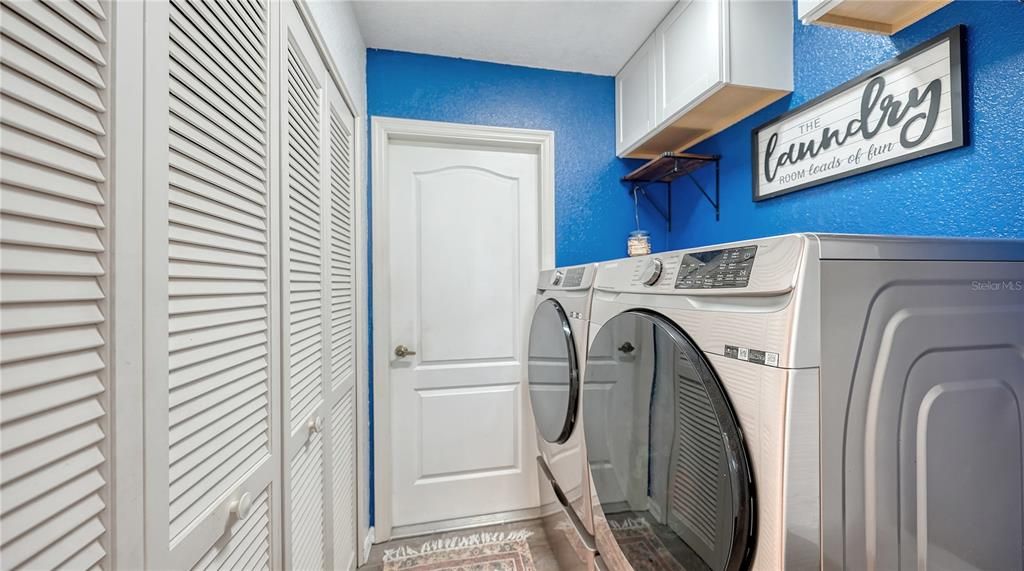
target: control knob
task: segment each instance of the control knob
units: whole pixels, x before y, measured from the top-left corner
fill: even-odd
[[[642,284],[646,286],[653,286],[658,282],[661,276],[663,268],[663,263],[659,258],[654,258],[649,260],[640,277]]]

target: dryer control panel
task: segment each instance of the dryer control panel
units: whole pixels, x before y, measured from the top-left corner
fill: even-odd
[[[681,259],[674,287],[680,289],[742,288],[747,286],[757,249],[756,245],[687,253]]]
[[[564,272],[564,278],[562,281],[561,285],[566,288],[576,288],[581,286],[582,284],[586,267],[581,266],[566,269]],[[559,285],[557,282],[552,285]]]

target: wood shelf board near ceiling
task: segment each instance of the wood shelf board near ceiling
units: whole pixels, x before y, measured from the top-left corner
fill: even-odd
[[[789,91],[729,84],[724,84],[702,101],[680,114],[678,118],[662,127],[649,138],[624,155],[625,158],[655,159],[666,153],[676,152],[689,148],[722,131],[790,93]]]
[[[811,15],[803,20],[805,24],[815,24],[880,34],[891,35],[920,20],[950,3],[953,0],[901,0],[893,1],[843,0],[834,4],[818,17]]]

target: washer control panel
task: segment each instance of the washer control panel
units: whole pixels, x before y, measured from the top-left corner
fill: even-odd
[[[742,288],[747,286],[757,249],[757,245],[684,254],[680,264],[675,283],[675,289],[697,289]]]

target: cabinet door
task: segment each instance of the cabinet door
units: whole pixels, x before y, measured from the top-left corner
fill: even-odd
[[[105,341],[108,336],[108,234],[105,229],[110,220],[106,134],[109,130],[108,5],[97,2],[21,2],[5,2],[0,10],[0,230],[0,269],[2,281],[0,316],[0,557],[2,569],[88,568],[107,565],[105,545],[109,545],[107,451],[108,354]]]
[[[662,123],[701,98],[705,93],[725,79],[724,70],[725,51],[723,47],[725,0],[681,0],[654,32],[657,66],[656,109],[657,123]]]
[[[805,25],[812,17],[812,13],[820,13],[824,11],[819,9],[834,3],[832,0],[798,0],[797,4],[798,18],[804,21]]]
[[[206,2],[176,0],[146,4],[146,174],[145,443],[147,567],[179,569],[217,567],[256,569],[271,567],[275,514],[273,499],[280,458],[270,439],[277,429],[272,367],[269,250],[268,4],[264,2]]]
[[[656,124],[655,105],[655,76],[656,72],[653,42],[649,38],[616,76],[616,103],[617,153],[621,155],[623,151],[652,131]]]

